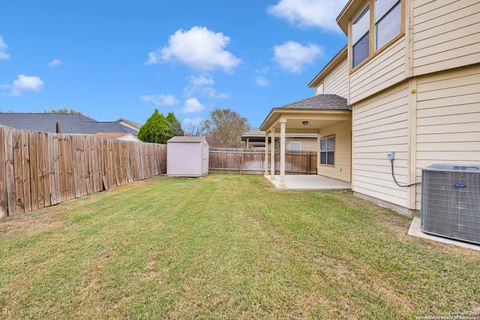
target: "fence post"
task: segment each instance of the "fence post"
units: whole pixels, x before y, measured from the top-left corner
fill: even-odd
[[[307,167],[307,175],[310,175],[311,173],[311,155],[309,151],[308,153],[307,162],[308,160]]]

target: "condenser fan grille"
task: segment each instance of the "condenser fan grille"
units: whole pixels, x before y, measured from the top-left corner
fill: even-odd
[[[446,237],[480,244],[480,166],[472,165],[441,165],[437,164],[424,169],[422,173],[422,221],[421,228],[423,232],[429,233]]]

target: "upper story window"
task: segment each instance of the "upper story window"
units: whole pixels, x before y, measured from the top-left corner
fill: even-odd
[[[352,25],[352,37],[351,41],[352,45],[352,51],[353,67],[357,66],[357,65],[363,61],[369,56],[370,38],[370,9],[368,5],[353,22]]]
[[[401,33],[401,0],[375,0],[375,50],[378,50],[395,37]]]
[[[352,68],[354,68],[367,59],[375,54],[375,52],[385,47],[389,42],[402,33],[402,0],[369,0],[369,3],[351,23],[351,48]]]

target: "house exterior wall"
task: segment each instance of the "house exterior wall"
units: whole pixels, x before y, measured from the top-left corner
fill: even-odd
[[[408,207],[408,193],[406,189],[398,187],[394,182],[391,175],[390,161],[386,157],[387,152],[395,151],[395,168],[397,180],[401,183],[407,183],[408,179],[409,107],[409,100],[408,83],[405,82],[374,96],[369,98],[353,106],[352,120],[353,124],[352,129],[352,187],[353,191],[383,200],[404,207]]]
[[[416,144],[416,180],[421,182],[421,169],[434,163],[449,163],[480,164],[480,65],[452,70],[418,78],[416,106],[417,111]],[[415,205],[416,209],[421,209],[421,186],[416,188],[416,200]]]
[[[346,59],[333,69],[325,78],[322,84],[323,86],[323,94],[335,94],[347,99],[348,83],[348,64]],[[318,88],[316,92],[319,92]]]
[[[475,62],[480,62],[480,2],[476,0],[444,1],[416,0],[413,3],[413,74],[418,75],[468,65]]]
[[[480,0],[459,0],[455,1],[439,0],[405,0],[404,22],[405,30],[386,47],[373,54],[357,68],[350,68],[351,51],[345,59],[347,70],[345,82],[347,86],[346,97],[352,108],[352,188],[354,192],[408,209],[421,210],[421,185],[405,188],[397,186],[392,178],[390,162],[387,158],[387,152],[395,151],[395,176],[402,185],[421,181],[421,169],[434,163],[480,164]],[[327,93],[325,81],[334,74],[326,74],[323,81],[325,93]],[[320,174],[331,175],[325,168]]]
[[[406,78],[406,41],[404,36],[375,56],[369,61],[354,71],[350,74],[349,103],[352,104],[372,95],[401,81]]]
[[[335,136],[335,165],[333,166],[321,165],[319,157],[317,162],[318,174],[345,181],[350,182],[351,178],[351,142],[352,134],[351,136],[352,121],[340,121],[325,128],[319,130],[320,137]]]

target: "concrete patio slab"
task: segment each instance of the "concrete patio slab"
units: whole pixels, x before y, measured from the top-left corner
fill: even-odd
[[[286,190],[296,190],[300,191],[315,190],[325,190],[346,189],[350,189],[351,187],[350,183],[335,179],[334,179],[319,175],[285,175],[285,188],[280,188],[280,176],[276,174],[275,180],[271,180],[270,176],[265,176],[265,178],[273,184],[277,189]]]
[[[411,236],[417,237],[446,244],[454,245],[460,247],[469,249],[477,251],[480,251],[480,245],[471,244],[464,242],[432,235],[421,232],[421,218],[415,217],[412,222],[407,234]]]

